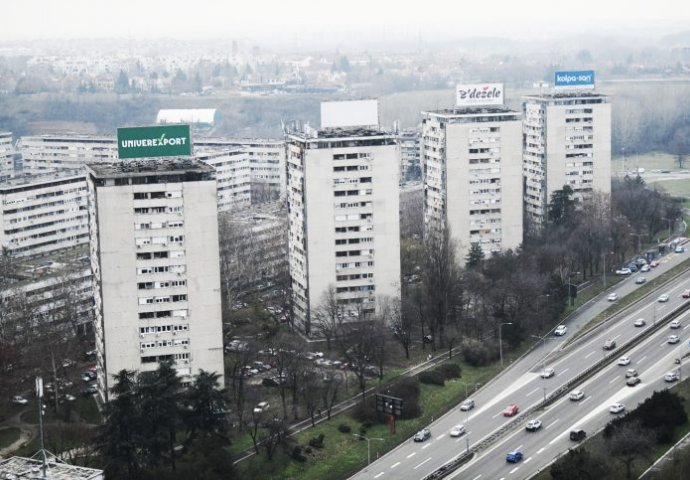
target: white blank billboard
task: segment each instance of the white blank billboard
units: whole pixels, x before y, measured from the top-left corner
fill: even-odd
[[[378,115],[378,100],[360,100],[356,101],[345,101],[321,102],[321,128],[368,127],[373,127],[378,128],[379,124]]]

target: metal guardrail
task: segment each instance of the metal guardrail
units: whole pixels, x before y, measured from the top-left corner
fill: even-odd
[[[508,423],[502,426],[477,443],[466,452],[453,459],[426,476],[421,480],[437,480],[445,477],[457,469],[472,458],[477,453],[493,443],[499,438],[516,427],[534,413],[545,408],[559,399],[572,388],[597,373],[609,364],[611,356],[606,356],[549,394],[544,400],[524,411]],[[658,320],[652,327],[641,332],[616,350],[616,356],[626,352],[641,342],[651,332],[655,332],[665,327],[666,323],[690,309],[690,301],[682,304]]]

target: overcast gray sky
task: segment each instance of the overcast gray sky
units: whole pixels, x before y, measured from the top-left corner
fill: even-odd
[[[456,36],[481,35],[499,35],[529,37],[551,36],[558,33],[611,28],[632,33],[642,28],[669,29],[669,34],[690,27],[690,3],[686,0],[456,0],[342,0],[336,1],[288,0],[4,0],[0,9],[0,39],[26,39],[104,37],[235,37],[239,36],[260,38],[321,32],[387,28],[394,34],[439,32]]]

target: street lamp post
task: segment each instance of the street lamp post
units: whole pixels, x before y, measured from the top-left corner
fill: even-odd
[[[367,462],[368,467],[370,464],[370,442],[371,440],[384,441],[384,439],[380,438],[370,438],[364,435],[358,434],[352,434],[355,436],[360,438],[364,440],[366,440],[367,444],[368,464]]]
[[[543,398],[544,404],[546,401],[546,381],[545,370],[546,360],[548,356],[548,351],[544,356],[542,360],[542,368],[543,390]],[[547,335],[542,336],[534,335],[530,335],[534,338],[536,338],[542,341],[544,347],[546,347],[546,340],[555,340],[555,338],[547,337]]]
[[[504,322],[499,324],[499,352],[500,362],[501,368],[503,365],[503,360],[502,341],[502,334],[501,330],[503,325],[511,325],[514,323],[510,322]]]

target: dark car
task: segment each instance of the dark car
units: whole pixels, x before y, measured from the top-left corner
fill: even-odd
[[[631,377],[626,380],[626,384],[629,386],[635,386],[641,382],[641,379],[638,377],[640,376],[635,376]]]
[[[431,434],[430,430],[427,428],[423,428],[423,429],[419,431],[414,435],[413,440],[416,442],[422,442],[430,438]]]
[[[522,452],[518,451],[513,451],[515,452],[509,452],[506,457],[506,461],[509,463],[517,463],[521,461],[523,457],[523,456]]]
[[[586,433],[585,431],[581,429],[576,429],[578,430],[571,430],[569,436],[570,436],[570,440],[575,441],[581,441],[585,439],[586,437]]]

